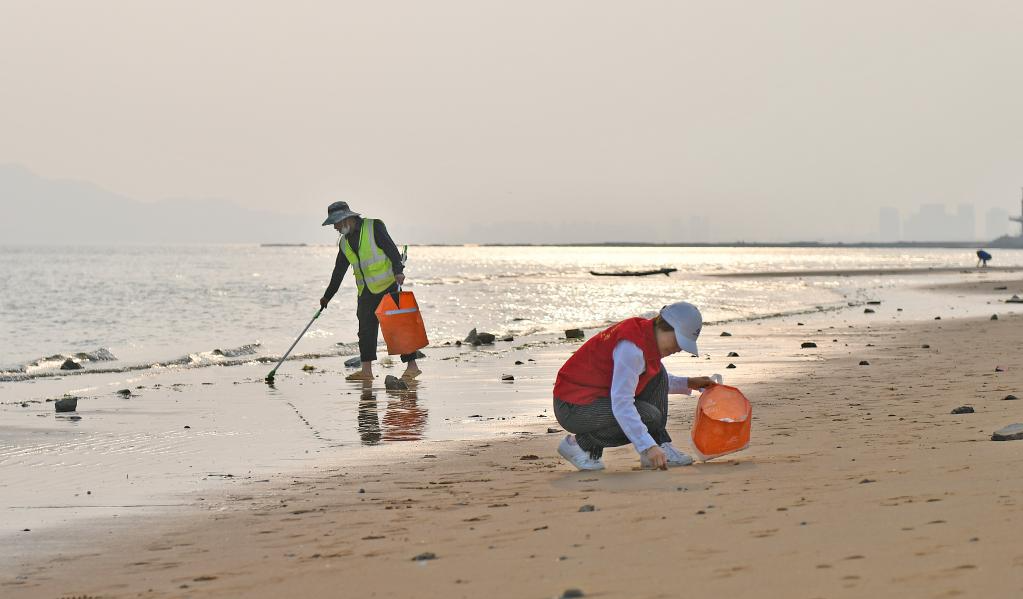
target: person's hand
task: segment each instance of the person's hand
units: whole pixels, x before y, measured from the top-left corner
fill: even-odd
[[[401,274],[396,274],[395,277],[396,282],[398,286],[402,286],[405,280],[405,276],[402,272]]]
[[[714,380],[709,377],[690,377],[688,380],[688,385],[690,389],[705,389],[713,386],[717,384]]]
[[[330,301],[325,298],[321,298],[320,301],[320,305],[321,309],[325,309]]]
[[[667,459],[665,454],[659,446],[655,445],[643,451],[643,455],[647,458],[648,462],[654,469],[667,470]]]

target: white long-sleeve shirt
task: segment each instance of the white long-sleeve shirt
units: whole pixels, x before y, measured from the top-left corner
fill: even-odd
[[[637,387],[639,378],[646,368],[645,360],[642,350],[630,340],[620,340],[612,353],[614,367],[610,392],[612,413],[620,426],[639,454],[656,444],[642,420],[635,404]],[[688,385],[688,377],[677,377],[668,373],[668,393],[692,395]]]

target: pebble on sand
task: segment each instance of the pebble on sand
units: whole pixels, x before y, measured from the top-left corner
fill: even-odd
[[[582,339],[585,337],[584,333],[582,329],[575,328],[565,330],[565,335],[566,339]]]
[[[528,454],[520,457],[521,462],[522,461],[532,461],[541,459],[537,455],[533,454]]]
[[[1023,439],[1023,423],[1013,423],[1002,428],[992,434],[991,441],[999,441],[1018,440]]]
[[[130,389],[124,388],[126,389],[121,389],[116,392],[118,394],[122,396],[127,398],[132,396],[132,393]]]
[[[583,592],[580,589],[572,588],[571,589],[567,589],[561,594],[560,599],[575,599],[580,598],[585,596]]]
[[[727,355],[727,357],[740,357],[739,354],[733,351],[734,352],[729,352]]]
[[[578,510],[580,512],[591,512],[595,511],[595,506],[591,504],[586,504],[581,506]]]
[[[553,433],[557,433],[561,432],[561,429],[553,427],[548,427],[547,429],[547,433],[549,434]]]
[[[393,375],[387,375],[385,378],[385,388],[389,390],[408,390],[408,386],[407,382]]]
[[[925,349],[929,349],[930,347],[930,345],[928,344],[924,344],[920,346],[922,347],[920,348]]]
[[[302,370],[308,372],[316,370],[315,366],[308,364],[304,365],[303,364]]]
[[[420,562],[423,561],[433,560],[437,558],[433,552],[424,552],[412,558],[412,561]]]
[[[804,342],[800,345],[802,349],[813,348],[817,348],[817,344],[813,342]]]
[[[737,368],[735,364],[734,363],[730,363],[725,367],[728,369],[733,369]]]
[[[515,380],[513,375],[508,374],[504,374],[500,377],[502,381],[513,381]]]
[[[728,337],[732,336],[731,333],[725,332],[723,332],[719,335],[722,337]]]
[[[999,320],[998,319],[998,315],[997,314],[993,314],[990,318],[990,320],[995,321]]]
[[[345,366],[351,368],[359,367],[361,364],[361,356],[356,356],[346,360],[344,363]]]
[[[859,363],[860,366],[868,366],[870,365],[869,361],[865,360],[861,360]]]
[[[64,362],[60,367],[60,370],[78,370],[84,367],[70,358],[67,358]]]
[[[1010,394],[1003,398],[1003,400],[1018,400],[1018,397],[1012,394]]]
[[[78,397],[65,397],[54,401],[55,411],[59,413],[76,411]]]
[[[875,313],[875,310],[868,308],[864,309],[864,311],[865,314],[870,314]]]
[[[975,411],[973,407],[969,406],[961,406],[954,408],[951,412],[951,414],[959,414],[974,413]]]

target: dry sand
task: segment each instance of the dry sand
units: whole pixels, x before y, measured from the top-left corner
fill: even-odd
[[[791,359],[736,358],[734,375],[754,403],[753,445],[743,453],[666,472],[635,471],[638,461],[630,447],[608,451],[606,473],[578,473],[556,456],[558,434],[545,432],[554,423],[540,418],[525,434],[494,441],[434,444],[428,453],[377,463],[363,461],[272,485],[251,484],[195,503],[194,512],[142,520],[112,536],[95,530],[95,547],[4,568],[0,592],[5,597],[103,596],[107,597],[555,597],[573,587],[591,597],[1009,597],[1023,593],[1019,464],[1023,442],[990,442],[991,431],[1023,419],[1023,401],[1004,401],[1008,393],[1023,397],[1023,317],[1003,313],[1001,320],[942,320],[907,325],[893,322],[814,332],[803,326],[777,339]],[[683,442],[691,408],[675,410],[669,428]],[[738,333],[729,340],[740,354],[756,341]],[[755,382],[741,377],[746,370],[775,373]],[[952,415],[953,407],[970,404],[977,413]],[[816,340],[820,350],[799,350],[801,340]],[[436,559],[413,561],[427,551]]]

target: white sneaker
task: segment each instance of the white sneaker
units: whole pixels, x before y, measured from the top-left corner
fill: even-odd
[[[667,465],[670,467],[691,465],[694,462],[693,458],[675,448],[672,443],[668,442],[659,445],[666,457]],[[641,468],[650,468],[652,467],[646,455],[640,453]]]
[[[558,447],[558,453],[581,471],[589,471],[602,470],[606,467],[600,459],[594,459],[587,451],[583,449],[572,439],[572,435],[567,435],[560,443]]]

